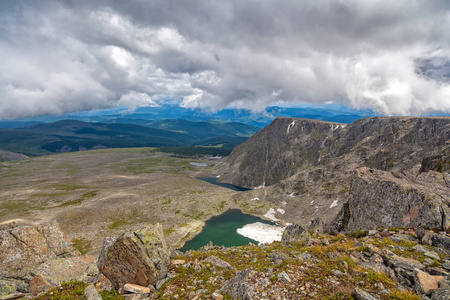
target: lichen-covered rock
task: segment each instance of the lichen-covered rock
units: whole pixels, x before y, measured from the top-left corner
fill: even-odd
[[[355,297],[356,300],[380,300],[381,298],[375,295],[369,293],[358,288],[355,288],[354,293],[353,293]]]
[[[79,252],[72,247],[64,234],[60,229],[56,221],[51,222],[35,226],[18,226],[13,228],[0,231],[0,260],[3,264],[0,264],[0,278],[8,278],[23,279],[29,281],[32,277],[31,272],[38,266],[44,262],[58,257],[67,256],[79,256]]]
[[[446,300],[450,299],[450,288],[441,288],[443,289],[439,289],[434,292],[433,293],[431,299],[432,300]]]
[[[42,264],[31,272],[35,274],[44,276],[49,283],[58,287],[61,283],[66,282],[73,280],[85,281],[85,272],[90,265],[94,262],[95,258],[89,254],[85,256],[74,257],[64,258],[59,258],[50,260]]]
[[[4,280],[0,280],[0,298],[2,299],[9,295],[13,294],[17,292],[14,282]]]
[[[311,219],[311,223],[308,229],[310,231],[316,233],[322,234],[324,229],[324,223],[322,219],[320,218],[316,218],[312,220]]]
[[[440,234],[436,234],[431,237],[432,243],[433,246],[438,247],[439,247],[448,251],[450,251],[450,236],[444,233]]]
[[[164,239],[162,227],[160,224],[145,227],[135,231],[131,231],[123,234],[115,240],[106,240],[103,248],[98,260],[98,268],[113,284],[116,289],[123,287],[124,284],[129,283],[137,284],[143,286],[154,285],[157,281],[166,277],[167,273],[167,268],[170,263],[170,255]]]
[[[304,238],[305,234],[305,229],[301,226],[297,224],[295,224],[287,226],[283,233],[282,240],[281,238],[281,243],[282,245],[286,245],[293,242],[297,242]]]
[[[86,296],[87,300],[102,300],[102,298],[96,289],[93,284],[91,284],[87,286],[84,291],[84,295]]]
[[[203,260],[204,263],[211,263],[212,265],[224,268],[232,268],[232,266],[227,262],[213,255],[212,255]]]
[[[220,293],[225,293],[229,295],[234,299],[247,300],[251,300],[253,295],[253,285],[246,283],[247,278],[249,277],[252,272],[256,272],[249,269],[240,272],[234,277],[226,282],[222,288]]]

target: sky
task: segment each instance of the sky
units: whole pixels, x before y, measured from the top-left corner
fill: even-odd
[[[141,106],[155,106],[174,101],[184,107],[217,110],[229,107],[244,108],[257,112],[274,103],[307,103],[317,105],[335,103],[358,109],[371,109],[384,115],[425,115],[435,112],[450,114],[450,2],[446,0],[363,0],[310,0],[223,0],[219,1],[199,0],[58,0],[0,0],[0,119],[11,119],[45,114],[58,115],[72,112],[125,106],[130,112]]]

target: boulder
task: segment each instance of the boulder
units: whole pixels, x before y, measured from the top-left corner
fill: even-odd
[[[150,293],[150,288],[134,284],[130,284],[128,283],[124,285],[123,289],[128,292],[138,294],[146,294]]]
[[[14,282],[7,281],[3,280],[0,280],[0,299],[2,299],[7,296],[13,294],[15,294],[17,291]]]
[[[84,292],[85,297],[86,295],[87,300],[102,300],[102,298],[96,289],[93,284],[89,284],[85,289]]]
[[[245,270],[240,272],[236,274],[236,276],[231,279],[227,281],[221,289],[221,293],[226,293],[234,299],[247,300],[251,300],[253,296],[253,291],[254,287],[250,284],[245,281],[251,276],[251,274],[255,272],[250,269]]]
[[[44,276],[49,283],[58,287],[61,283],[70,281],[75,280],[85,281],[85,272],[90,266],[95,259],[93,256],[87,255],[85,256],[74,257],[64,258],[60,258],[49,260],[42,264],[31,272],[34,274]]]
[[[114,290],[114,287],[110,280],[107,278],[102,274],[100,274],[95,282],[95,286],[97,290],[101,292],[104,291],[110,291]]]
[[[434,276],[422,271],[418,269],[416,269],[414,273],[414,283],[415,283],[414,287],[416,291],[420,294],[427,294],[430,290],[434,290],[439,288],[439,282],[443,281],[445,277],[441,276]]]
[[[106,239],[98,260],[98,268],[112,283],[116,289],[123,287],[124,284],[129,283],[137,284],[143,286],[153,285],[158,281],[166,277],[167,273],[167,268],[170,263],[170,255],[164,239],[162,225],[158,224],[144,227],[136,231],[132,231],[124,233],[116,239]]]
[[[9,278],[22,279],[28,282],[33,276],[30,271],[46,261],[60,257],[78,256],[81,254],[72,247],[56,221],[51,222],[35,226],[18,226],[13,228],[0,231],[0,260],[3,264],[0,264],[0,278]]]
[[[322,234],[324,230],[324,223],[322,219],[321,218],[317,218],[312,220],[311,221],[310,225],[308,229],[308,230],[312,232]]]
[[[432,244],[433,246],[442,248],[446,250],[446,251],[450,251],[450,238],[447,234],[443,233],[441,234],[434,234],[431,239],[432,240]]]
[[[358,288],[355,288],[354,293],[353,293],[355,297],[356,300],[381,300],[381,298],[375,295],[369,293],[365,291]]]
[[[304,228],[300,225],[296,224],[291,225],[287,226],[283,233],[282,237],[281,242],[282,245],[286,245],[293,242],[299,242],[304,237],[306,233]]]
[[[431,299],[432,300],[446,300],[450,299],[450,288],[441,288],[443,289],[439,289],[434,292],[433,293]]]
[[[223,268],[232,268],[232,266],[227,262],[213,255],[212,255],[203,260],[203,263],[210,263],[215,266]]]
[[[53,287],[46,279],[45,277],[41,275],[36,275],[38,276],[33,277],[30,282],[30,293],[36,296],[39,294],[47,291]]]

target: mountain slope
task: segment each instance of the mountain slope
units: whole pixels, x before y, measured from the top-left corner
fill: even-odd
[[[173,147],[189,145],[199,139],[186,134],[172,132],[130,124],[114,124],[92,123],[70,120],[62,120],[54,123],[37,125],[28,127],[4,130],[0,130],[0,144],[2,149],[34,155],[40,155],[55,152],[67,152],[81,150],[101,148],[138,147]]]
[[[427,223],[445,225],[445,218],[450,219],[450,211],[447,206],[450,201],[450,177],[447,173],[450,169],[450,118],[427,118],[380,117],[362,119],[348,125],[293,118],[278,118],[268,126],[234,149],[229,158],[227,171],[220,177],[220,181],[251,188],[266,186],[264,189],[253,191],[249,197],[267,200],[286,213],[277,213],[276,217],[291,222],[307,223],[313,218],[321,218],[329,223],[335,229],[357,229],[361,224],[352,228],[348,227],[348,220],[359,199],[367,199],[368,212],[360,218],[370,218],[375,220],[371,225],[395,226],[413,224],[418,225]],[[420,199],[425,198],[434,203],[431,207],[437,209],[432,219],[426,218],[413,220],[418,214],[408,211],[414,206],[404,199],[401,205],[405,205],[406,214],[411,213],[413,218],[402,215],[408,221],[404,224],[395,224],[389,210],[386,195],[381,200],[381,193],[366,194],[367,188],[357,188],[364,181],[358,181],[354,171],[364,167],[380,171],[377,178],[384,178],[377,182],[378,189],[386,188],[386,182],[392,185],[391,191],[404,190],[404,194],[396,194],[400,198],[408,197],[408,188],[413,189]],[[370,215],[386,205],[386,218]],[[360,170],[359,174],[365,178],[371,173]],[[390,176],[391,173],[403,180],[394,181]]]
[[[164,120],[148,122],[145,126],[159,129],[186,133],[201,139],[205,139],[219,136],[242,137],[250,137],[261,129],[260,128],[242,123],[234,122],[217,122],[209,121],[197,122],[180,119],[167,119],[169,120]]]

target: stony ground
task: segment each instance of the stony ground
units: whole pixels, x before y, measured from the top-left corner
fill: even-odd
[[[433,270],[444,275],[447,281],[440,284],[444,286],[449,282],[449,254],[440,248],[418,244],[415,232],[409,231],[399,233],[392,231],[393,235],[388,237],[381,237],[380,235],[358,238],[342,235],[331,236],[327,235],[319,235],[308,237],[301,242],[283,246],[278,241],[272,244],[259,246],[252,245],[225,249],[215,247],[202,251],[193,251],[183,256],[176,257],[181,260],[170,267],[170,279],[154,298],[169,299],[211,299],[214,292],[224,295],[234,291],[234,296],[243,299],[352,299],[355,288],[372,293],[383,299],[424,299],[415,291],[416,287],[398,283],[403,279],[393,274],[398,270],[393,266],[389,267],[385,264],[390,261],[395,265],[395,259],[401,257],[406,259],[404,269],[409,271],[416,262],[424,268]],[[227,268],[219,267],[208,261],[213,256],[229,263],[231,267]],[[228,288],[222,288],[228,280],[236,276],[236,272],[241,275],[234,286],[228,282]],[[245,290],[252,298],[244,298]],[[441,268],[442,264],[448,269]],[[384,236],[390,235],[387,231]]]
[[[184,254],[174,251],[166,280],[156,292],[144,295],[128,294],[118,295],[113,292],[103,294],[103,299],[277,299],[409,299],[413,300],[438,299],[450,299],[450,268],[449,253],[444,248],[427,245],[430,236],[417,235],[415,231],[398,229],[383,230],[360,233],[351,235],[341,235],[308,234],[296,242],[284,246],[279,242],[259,246],[251,244],[246,246],[226,248],[212,245],[206,246],[198,251],[191,251]],[[85,284],[79,283],[78,290],[79,297],[66,286],[46,293],[35,299],[57,299],[52,296],[64,294],[70,299],[85,299],[82,292]],[[440,232],[441,237],[450,239],[449,235]]]
[[[161,222],[163,226],[168,244],[177,245],[185,236],[198,231],[207,219],[237,205],[233,199],[234,191],[204,182],[195,178],[211,174],[223,162],[219,160],[182,158],[156,152],[151,148],[131,148],[129,149],[114,149],[78,152],[39,157],[26,160],[0,163],[0,222],[15,220],[20,224],[37,224],[56,219],[68,237],[82,253],[96,253],[100,247],[105,236],[118,236],[122,232],[144,224]],[[206,162],[208,167],[195,167],[189,162]]]

